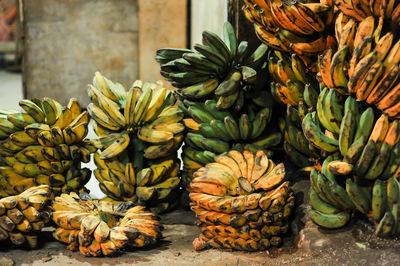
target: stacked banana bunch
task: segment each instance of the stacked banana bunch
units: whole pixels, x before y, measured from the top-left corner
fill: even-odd
[[[204,31],[202,35],[203,39],[203,44],[198,44],[194,45],[195,51],[185,49],[167,48],[158,50],[155,57],[156,61],[160,63],[161,73],[165,80],[170,81],[174,87],[178,88],[178,92],[184,99],[188,99],[192,101],[203,101],[206,99],[215,99],[217,103],[217,110],[225,110],[230,108],[240,111],[243,107],[245,103],[251,102],[259,106],[264,107],[271,105],[270,95],[269,92],[265,91],[267,74],[265,64],[267,53],[267,46],[262,44],[253,53],[249,47],[246,41],[238,43],[234,30],[227,21],[224,25],[223,40],[213,32],[208,31]]]
[[[215,157],[215,162],[208,164],[195,172],[193,181],[190,185],[191,190],[190,197],[192,210],[196,213],[196,218],[201,230],[201,235],[192,243],[197,251],[206,247],[250,251],[266,250],[271,246],[281,245],[282,240],[281,235],[286,233],[288,229],[288,222],[294,203],[294,195],[288,182],[284,182],[285,176],[285,170],[283,164],[275,165],[261,149],[255,153],[246,150],[242,152],[232,150],[227,153]]]
[[[183,183],[188,186],[192,178],[193,173],[208,163],[214,162],[214,156],[227,152],[233,148],[239,150],[247,149],[253,152],[261,149],[270,154],[272,153],[268,149],[279,144],[282,138],[280,133],[276,132],[268,134],[266,128],[271,125],[272,108],[266,107],[255,113],[250,107],[248,114],[242,114],[239,119],[235,119],[233,115],[228,111],[217,111],[217,102],[214,100],[206,100],[205,103],[193,102],[184,100],[180,107],[189,118],[184,119],[184,122],[189,131],[185,138],[185,143],[182,156],[184,164]]]
[[[270,47],[277,50],[287,52],[293,52],[299,55],[308,68],[316,70],[316,62],[315,58],[318,53],[330,48],[335,45],[334,37],[327,34],[327,27],[332,23],[334,15],[334,7],[332,1],[317,1],[317,3],[310,1],[303,2],[297,1],[290,3],[286,1],[278,0],[244,0],[245,4],[242,8],[247,19],[254,24],[256,34],[259,39]]]
[[[81,191],[90,178],[91,172],[88,168],[81,168],[81,162],[88,163],[91,155],[96,149],[89,141],[84,139],[88,132],[89,116],[86,111],[82,112],[77,99],[71,99],[65,108],[55,100],[48,98],[42,99],[22,100],[18,103],[25,112],[13,111],[0,111],[0,156],[7,166],[0,166],[0,196],[16,195],[23,192],[27,188],[43,184],[51,187],[56,194],[68,191]]]
[[[271,92],[277,102],[287,105],[287,111],[286,116],[279,118],[280,129],[285,138],[283,147],[287,155],[294,164],[300,168],[304,168],[313,164],[310,160],[316,160],[321,156],[319,149],[309,143],[303,134],[301,124],[303,119],[308,112],[309,108],[316,108],[319,93],[319,89],[316,84],[315,78],[311,75],[299,56],[293,53],[291,58],[282,52],[276,50],[270,54],[268,67],[271,75],[274,80],[271,84]]]
[[[107,195],[109,200],[116,201],[131,201],[148,207],[155,212],[162,212],[173,208],[177,202],[175,198],[178,192],[180,180],[178,176],[180,164],[177,158],[177,150],[181,145],[185,128],[182,122],[183,114],[175,104],[175,98],[173,92],[163,88],[161,83],[143,83],[137,80],[127,92],[121,84],[112,82],[96,71],[93,81],[93,85],[89,85],[88,92],[92,102],[88,106],[88,111],[93,119],[93,126],[98,138],[91,140],[92,145],[100,150],[93,156],[97,167],[94,173],[99,182],[100,189]]]
[[[52,193],[49,187],[45,185],[36,187],[32,187],[26,190],[19,195],[11,196],[0,199],[0,241],[9,239],[13,244],[18,245],[26,244],[31,248],[35,248],[37,245],[38,239],[37,235],[49,220],[51,211],[49,207],[49,202],[52,197]]]
[[[114,205],[108,201],[91,200],[87,194],[84,194],[81,199],[76,193],[62,194],[54,199],[52,219],[58,226],[53,235],[55,239],[64,243],[68,244],[68,249],[73,250],[79,250],[84,256],[110,256],[114,254],[124,247],[142,247],[151,245],[157,242],[161,237],[162,225],[160,225],[158,216],[145,210],[142,206],[133,206],[132,202],[127,202]]]
[[[400,118],[400,87],[398,83],[400,55],[400,42],[395,31],[387,29],[389,25],[382,17],[378,19],[371,16],[366,17],[359,22],[340,13],[336,20],[336,25],[335,29],[338,42],[338,48],[336,51],[332,50],[328,50],[321,54],[320,63],[320,71],[317,78],[329,88],[334,88],[343,94],[354,94],[358,100],[374,105],[392,118]]]
[[[335,5],[339,8],[341,12],[357,21],[361,21],[369,16],[380,17],[392,21],[394,26],[398,26],[400,23],[400,4],[396,1],[391,0],[371,1],[356,1],[354,0],[350,1],[338,0],[340,1],[335,1]]]

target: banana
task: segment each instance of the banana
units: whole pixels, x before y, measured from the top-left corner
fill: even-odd
[[[355,173],[359,178],[364,177],[374,159],[377,149],[375,142],[373,140],[369,140],[367,144],[364,148],[362,153],[356,164],[354,169]]]
[[[365,58],[371,51],[371,47],[374,40],[373,40],[372,36],[366,36],[362,41],[358,43],[359,44],[354,43],[355,47],[354,51],[349,63],[348,73],[349,79],[353,76],[356,66],[362,58]]]
[[[41,123],[45,121],[45,115],[42,110],[41,108],[41,104],[40,106],[36,105],[33,101],[25,99],[24,99],[19,102],[20,107],[27,112],[30,116],[34,118],[36,122]]]
[[[313,209],[325,214],[335,214],[340,212],[342,210],[340,210],[324,201],[321,199],[319,197],[315,191],[311,188],[310,193],[310,202]]]
[[[382,114],[380,118],[376,121],[375,125],[371,133],[369,140],[373,140],[375,142],[377,149],[379,149],[383,142],[387,134],[389,127],[388,115]]]
[[[383,216],[386,210],[387,206],[387,195],[386,188],[384,184],[381,180],[377,179],[374,184],[373,186],[372,195],[372,205],[371,210],[372,208],[372,214],[375,222],[378,222]]]
[[[377,61],[376,63],[371,66],[367,72],[359,85],[360,86],[355,89],[356,93],[356,97],[361,101],[364,101],[375,87],[375,85],[378,81],[381,75],[384,70],[384,65],[383,67],[382,61]]]
[[[224,120],[225,126],[226,129],[233,140],[239,140],[241,136],[240,134],[240,130],[239,126],[234,119],[230,116],[226,116]]]
[[[369,104],[375,103],[379,103],[379,102],[392,86],[398,77],[400,72],[399,64],[395,64],[390,68],[386,68],[385,67],[386,71],[383,75],[382,73],[382,77],[380,80],[373,89],[366,100]]]
[[[374,113],[373,109],[369,106],[360,116],[356,132],[354,138],[354,142],[356,142],[359,138],[364,137],[369,138],[374,126]]]
[[[349,196],[353,203],[360,212],[366,215],[367,215],[370,210],[371,205],[367,197],[366,198],[364,194],[362,191],[361,187],[360,187],[349,178],[346,181],[346,190]]]
[[[375,234],[379,236],[385,237],[390,235],[392,231],[395,226],[394,218],[391,212],[390,211],[386,211],[383,217],[380,221],[376,229]]]
[[[34,118],[28,114],[26,113],[13,113],[7,115],[7,120],[12,123],[15,127],[19,128],[23,128],[28,125],[36,122]]]
[[[316,210],[310,209],[309,214],[311,219],[318,225],[327,228],[331,229],[338,228],[342,227],[347,224],[350,219],[350,213],[346,212],[341,212],[334,214],[326,214]]]
[[[388,162],[390,155],[390,153],[391,149],[387,143],[384,143],[381,147],[377,156],[373,161],[370,166],[370,167],[364,177],[365,178],[369,180],[373,180],[379,177],[383,172]]]
[[[343,118],[340,126],[339,141],[339,149],[342,156],[345,156],[351,143],[353,143],[354,136],[356,132],[357,128],[356,119],[356,115],[349,107],[346,111],[345,109],[345,114]],[[355,108],[356,103],[353,99],[352,97],[348,97],[348,98],[345,105],[351,105]]]
[[[400,158],[397,157],[400,155],[400,147],[398,144],[394,146],[391,151],[390,157],[386,166],[381,176],[382,176],[383,179],[387,179],[395,175],[396,172],[400,165]]]
[[[391,210],[392,209],[394,204],[396,204],[400,202],[400,185],[396,178],[392,177],[387,180],[387,186],[386,190],[387,194],[387,206],[388,210]]]
[[[302,125],[304,134],[308,141],[317,147],[328,152],[333,152],[337,151],[339,147],[337,146],[339,145],[338,141],[327,136],[322,132],[320,127],[315,123],[311,117],[313,113],[308,113],[304,119],[303,118]]]
[[[350,92],[356,92],[365,76],[372,65],[376,62],[377,56],[378,55],[376,51],[373,51],[366,56],[358,62],[354,69],[354,71],[350,77],[348,84],[348,88]]]
[[[113,120],[100,108],[96,106],[92,103],[89,103],[88,107],[87,105],[87,110],[89,114],[98,124],[107,129],[115,131],[120,129],[120,125],[119,125]]]
[[[153,90],[151,89],[145,89],[138,99],[136,103],[135,107],[133,111],[134,115],[134,123],[137,124],[140,122],[141,122],[145,115],[145,113],[147,109],[150,104],[152,98],[153,92]]]
[[[238,91],[240,85],[240,81],[242,77],[242,76],[241,72],[237,71],[232,71],[231,73],[227,75],[224,81],[219,84],[215,91],[215,95],[220,96],[228,96],[234,94]]]
[[[350,164],[355,164],[362,153],[367,142],[367,138],[364,136],[362,136],[355,141],[354,141],[348,149],[344,157],[343,161]]]
[[[127,133],[123,133],[118,136],[113,143],[106,148],[100,155],[100,159],[105,160],[113,158],[118,155],[125,150],[129,143],[130,139],[128,134]]]
[[[349,50],[349,46],[345,45],[345,46],[336,52],[333,56],[331,62],[330,69],[330,73],[334,87],[342,87],[346,88],[347,86],[348,81],[346,75],[344,71],[344,65],[345,59]]]

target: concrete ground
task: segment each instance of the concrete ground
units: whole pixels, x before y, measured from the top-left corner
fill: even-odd
[[[288,169],[288,173],[289,179],[296,182],[294,189],[296,193],[297,209],[289,231],[281,247],[262,252],[250,253],[214,250],[194,251],[192,241],[199,235],[199,230],[194,224],[194,216],[192,212],[183,210],[178,210],[162,215],[162,223],[166,226],[163,234],[164,238],[154,247],[136,250],[124,250],[120,252],[119,256],[98,258],[85,257],[78,252],[73,252],[66,249],[65,245],[54,240],[51,235],[52,228],[47,228],[40,238],[42,244],[35,250],[28,250],[10,245],[4,242],[0,244],[0,265],[121,265],[245,265],[387,265],[400,265],[400,239],[389,240],[376,238],[373,234],[373,227],[362,220],[354,220],[344,228],[339,230],[326,230],[320,229],[309,220],[306,214],[307,210],[307,197],[310,184],[304,174]],[[21,76],[17,74],[0,71],[0,109],[18,109],[18,100],[22,99]],[[96,178],[92,178],[88,185],[93,197],[101,197],[102,194],[98,187]],[[88,164],[89,168],[94,169],[94,164]],[[93,136],[92,131],[89,136]]]

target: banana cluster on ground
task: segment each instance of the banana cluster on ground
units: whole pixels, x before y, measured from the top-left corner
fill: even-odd
[[[214,100],[207,100],[203,103],[195,102],[185,100],[179,105],[186,115],[184,122],[189,131],[185,138],[185,144],[182,155],[184,166],[183,181],[186,186],[190,183],[193,173],[198,169],[208,163],[214,162],[214,157],[222,153],[227,152],[233,148],[240,150],[247,149],[255,152],[260,149],[270,154],[269,149],[277,145],[281,142],[281,134],[273,129],[272,123],[270,123],[272,115],[272,107],[265,107],[257,112],[257,108],[252,108],[250,103],[246,108],[248,112],[243,114],[238,118],[236,113],[225,111],[217,111],[217,102]]]
[[[339,0],[335,1],[335,5],[339,8],[342,13],[350,17],[356,21],[361,21],[370,16],[373,16],[379,18],[383,18],[388,21],[390,21],[393,26],[400,26],[400,3],[396,1],[392,0],[383,0],[367,1],[353,0],[351,1]]]
[[[45,185],[42,185],[37,187],[32,187],[26,190],[19,195],[11,196],[0,199],[0,241],[8,240],[17,245],[27,244],[31,248],[36,248],[38,241],[38,234],[50,219],[51,211],[49,204],[52,197],[52,193],[49,187]]]
[[[184,114],[175,104],[174,92],[164,89],[161,82],[143,84],[141,81],[135,81],[128,92],[121,84],[110,81],[96,71],[93,81],[93,85],[89,85],[88,92],[92,102],[88,106],[88,111],[93,119],[94,130],[98,137],[91,140],[92,145],[100,150],[94,157],[97,168],[94,173],[99,182],[100,187],[110,200],[119,201],[132,201],[152,207],[154,211],[161,212],[172,208],[176,202],[174,198],[177,192],[180,181],[178,177],[179,165],[177,157],[177,150],[180,146],[184,138],[183,134],[185,127],[182,121]]]
[[[217,110],[224,110],[232,108],[238,111],[242,109],[245,102],[252,102],[263,107],[270,105],[271,101],[270,93],[265,90],[268,75],[266,69],[265,63],[267,54],[267,46],[263,44],[258,47],[255,51],[252,52],[246,41],[239,42],[236,37],[235,32],[231,25],[226,21],[223,30],[223,39],[214,33],[209,31],[204,31],[202,35],[203,39],[203,44],[198,44],[194,45],[194,50],[171,48],[159,49],[156,54],[156,61],[160,63],[161,70],[161,74],[166,80],[171,82],[174,87],[178,88],[178,92],[184,99],[188,99],[194,101],[203,101],[207,99],[215,99],[217,103]]]
[[[147,211],[141,206],[133,206],[132,202],[127,202],[116,204],[115,205],[108,201],[91,200],[89,196],[85,193],[82,198],[73,192],[69,194],[62,194],[54,199],[52,218],[58,227],[53,234],[54,238],[64,243],[68,244],[68,249],[73,250],[79,250],[84,256],[109,256],[113,255],[120,250],[126,247],[143,247],[155,244],[162,236],[162,232],[163,228],[159,221],[159,217],[155,214]]]
[[[398,235],[400,232],[399,211],[400,197],[400,185],[397,179],[398,173],[391,177],[384,177],[384,179],[361,180],[356,176],[352,176],[352,172],[353,166],[347,162],[338,160],[333,156],[329,156],[323,163],[321,172],[314,168],[311,173],[310,178],[312,187],[310,193],[310,201],[312,208],[309,213],[312,220],[317,224],[326,228],[338,228],[343,226],[350,220],[352,212],[357,211],[365,215],[370,221],[376,225],[376,235],[384,237]]]
[[[88,168],[81,168],[81,162],[87,163],[90,159],[90,154],[97,150],[86,138],[88,131],[89,116],[86,111],[82,112],[77,100],[72,98],[66,107],[54,100],[46,97],[42,99],[22,100],[18,103],[24,111],[0,111],[0,156],[5,166],[0,166],[0,196],[15,195],[21,193],[27,188],[43,184],[51,186],[55,193],[81,190],[90,178],[91,172]]]
[[[359,101],[364,101],[375,106],[392,118],[400,118],[400,86],[398,80],[399,75],[400,51],[400,41],[396,33],[389,26],[389,22],[380,17],[379,19],[372,16],[367,16],[357,23],[357,20],[340,13],[337,18],[335,25],[336,37],[338,41],[338,49],[334,50],[330,49],[321,54],[319,63],[320,71],[317,78],[329,88],[334,88],[339,92],[343,94],[354,94]]]
[[[259,39],[270,47],[279,51],[292,52],[296,53],[303,61],[308,68],[316,72],[316,55],[325,50],[334,47],[336,43],[334,37],[328,34],[327,26],[328,28],[333,21],[334,15],[334,7],[332,1],[317,1],[317,3],[310,1],[301,2],[296,0],[292,3],[279,0],[244,0],[245,4],[242,8],[247,19],[254,24],[256,34]]]
[[[190,186],[191,209],[195,212],[197,221],[201,231],[200,236],[193,241],[194,249],[199,250],[209,247],[214,248],[229,249],[247,251],[257,251],[267,249],[271,246],[279,246],[282,242],[281,236],[288,231],[288,222],[294,203],[294,194],[290,186],[289,182],[285,181],[285,170],[282,163],[277,165],[261,150],[254,153],[247,150],[240,152],[232,149],[231,151],[215,157],[215,162],[207,164],[196,172]]]

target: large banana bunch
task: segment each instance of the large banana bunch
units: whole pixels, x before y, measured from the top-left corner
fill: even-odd
[[[392,0],[384,0],[366,1],[354,0],[348,1],[342,0],[338,0],[334,3],[340,10],[342,12],[346,15],[357,21],[361,21],[367,17],[372,16],[377,17],[381,17],[391,22],[394,26],[398,26],[400,23],[400,6],[399,2]]]
[[[49,187],[45,185],[36,187],[32,187],[17,195],[7,197],[0,199],[0,241],[9,239],[13,244],[18,245],[26,244],[31,248],[36,248],[38,241],[38,234],[45,225],[50,220],[51,211],[49,207],[49,202],[52,197],[52,193]]]
[[[93,172],[99,181],[101,190],[112,200],[119,201],[131,201],[151,207],[153,211],[161,212],[172,208],[176,202],[174,198],[180,181],[178,177],[179,163],[176,157],[176,152],[182,143],[185,126],[181,123],[184,113],[175,105],[175,98],[173,92],[163,88],[161,83],[143,83],[137,80],[127,93],[121,84],[112,82],[97,72],[93,81],[93,85],[89,85],[88,93],[92,102],[88,106],[88,111],[93,119],[94,131],[99,137],[91,140],[92,145],[101,150],[93,157],[98,168]]]
[[[359,22],[340,13],[336,20],[335,26],[336,36],[338,43],[338,50],[327,50],[320,56],[320,71],[317,78],[329,88],[334,88],[339,92],[343,94],[354,94],[358,100],[372,104],[392,118],[400,118],[400,106],[399,102],[400,88],[398,84],[400,53],[400,42],[395,32],[390,31],[390,28],[382,17],[378,19],[370,15]]]
[[[196,250],[208,247],[249,251],[265,250],[272,246],[280,245],[282,241],[281,235],[288,231],[288,222],[294,203],[294,196],[288,181],[284,182],[285,176],[285,170],[283,164],[275,165],[261,149],[254,153],[247,150],[241,152],[232,150],[226,153],[215,157],[215,162],[208,164],[195,172],[190,188],[191,209],[195,212],[201,231],[199,238],[195,239],[193,243]]]
[[[81,190],[88,181],[91,174],[90,170],[86,168],[81,168],[81,162],[89,162],[90,156],[96,149],[89,141],[84,139],[88,132],[89,116],[86,111],[82,112],[77,99],[71,99],[65,108],[55,100],[48,98],[42,99],[22,100],[18,103],[24,111],[0,111],[0,155],[6,166],[0,166],[0,196],[15,195],[21,193],[27,188],[43,184],[51,186],[55,193]]]
[[[332,1],[321,1],[316,3],[309,1],[304,2],[296,1],[290,3],[286,1],[276,0],[244,0],[245,4],[242,8],[247,19],[254,24],[256,34],[259,39],[270,47],[280,51],[293,52],[299,55],[308,68],[316,71],[316,62],[314,59],[317,54],[335,45],[335,39],[328,34],[327,27],[333,22],[334,8]]]
[[[182,155],[184,166],[183,181],[186,186],[191,182],[193,172],[208,163],[214,162],[214,157],[222,153],[227,152],[232,149],[236,149],[240,150],[245,149],[256,151],[260,149],[267,150],[279,144],[282,138],[280,133],[273,130],[271,121],[272,113],[272,108],[266,107],[256,112],[257,108],[251,108],[247,106],[248,114],[242,114],[238,119],[236,114],[228,111],[217,111],[217,102],[214,100],[206,100],[205,103],[193,102],[185,100],[180,104],[180,108],[184,111],[188,118],[184,118],[184,122],[189,131],[185,138],[185,144]]]
[[[84,256],[99,256],[103,255],[110,256],[127,246],[134,247],[142,247],[154,244],[161,238],[161,232],[163,228],[159,221],[159,216],[147,211],[141,206],[133,206],[132,202],[127,202],[114,205],[108,201],[91,200],[86,193],[81,199],[75,192],[68,194],[64,194],[54,199],[52,218],[58,227],[53,234],[54,238],[64,243],[68,244],[68,249],[73,250],[79,250]]]
[[[234,30],[227,21],[224,25],[223,41],[219,36],[212,32],[208,31],[204,31],[202,35],[203,39],[203,44],[196,44],[193,50],[168,48],[158,50],[155,59],[161,64],[161,73],[166,80],[171,82],[174,87],[178,88],[178,92],[183,98],[195,101],[203,101],[206,99],[215,99],[217,102],[217,110],[225,110],[231,108],[240,111],[244,104],[248,100],[264,107],[271,104],[270,93],[264,90],[268,76],[266,72],[265,63],[267,52],[267,46],[261,44],[253,53],[250,49],[246,40],[239,43],[236,38]]]

